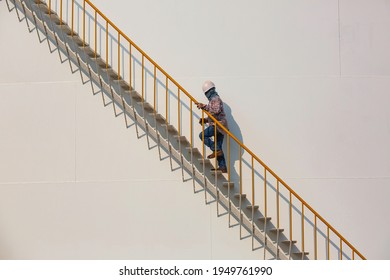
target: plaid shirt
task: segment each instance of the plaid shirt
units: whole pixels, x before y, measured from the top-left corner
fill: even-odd
[[[224,126],[228,129],[228,125],[225,112],[224,111],[223,102],[221,98],[217,95],[213,97],[212,97],[208,104],[203,109],[207,111],[215,118]],[[224,133],[223,129],[221,129],[218,125],[217,128],[220,133]],[[209,124],[214,126],[214,122],[210,119],[209,118]]]

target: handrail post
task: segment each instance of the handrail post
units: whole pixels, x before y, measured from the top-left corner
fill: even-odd
[[[230,137],[231,136],[227,135],[227,141],[228,159],[228,202],[228,209],[229,213],[228,218],[228,223],[229,229],[231,226],[231,201],[230,197],[231,181],[231,158],[230,141]]]
[[[63,2],[64,1],[60,0],[60,25],[62,25],[63,21]],[[85,5],[85,2],[84,3]]]
[[[254,174],[254,159],[252,155],[251,160],[251,168],[252,174],[251,172],[252,178],[252,197],[251,201],[252,205],[252,221],[251,225],[252,235],[252,252],[254,249],[254,232],[255,234],[254,225],[254,215],[255,197],[255,191]]]
[[[121,66],[120,57],[121,59],[120,52],[120,34],[118,31],[118,82],[120,79],[120,71],[121,73],[120,64]]]
[[[239,186],[239,212],[240,218],[239,216],[240,228],[240,241],[242,238],[242,193],[243,195],[242,190],[242,148],[240,144],[239,149]]]
[[[97,57],[97,13],[95,10],[94,17],[94,48],[95,60]],[[73,33],[73,30],[72,31]]]
[[[71,29],[72,29],[71,32],[71,36],[73,36],[74,32],[74,0],[72,0],[72,13],[71,26],[72,24]],[[48,2],[51,3],[51,0]]]
[[[214,152],[215,162],[214,160],[215,168],[215,186],[217,193],[217,216],[219,216],[219,191],[217,183],[218,177],[218,168],[217,151],[217,123],[214,123]]]
[[[108,21],[106,21],[106,69],[108,69],[109,60],[107,59],[109,58],[108,53],[109,55],[108,46],[109,48],[108,39],[108,30],[109,26],[108,25]]]
[[[191,160],[192,172],[193,190],[195,194],[195,172],[193,154],[193,148],[194,150],[193,141],[193,102],[190,98],[190,142]]]
[[[205,128],[204,115],[204,111],[202,108],[202,150],[203,168],[204,184],[204,188],[205,202],[207,205],[207,187],[205,171],[205,159],[206,161],[205,154],[205,137],[204,132]]]
[[[85,0],[83,2],[83,47],[85,47],[86,27],[86,20],[85,22],[86,16],[86,9],[85,2],[86,4]]]
[[[301,232],[302,244],[301,248],[302,252],[302,259],[304,259],[304,255],[305,251],[304,252],[305,246],[304,229],[304,205],[302,202],[302,208],[301,212],[302,210],[301,219]]]
[[[314,257],[316,261],[318,258],[317,253],[318,255],[318,251],[317,234],[317,217],[318,216],[314,215]]]

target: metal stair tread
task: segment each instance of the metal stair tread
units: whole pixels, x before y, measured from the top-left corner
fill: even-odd
[[[263,222],[267,221],[270,221],[271,219],[271,217],[260,217],[256,219]]]
[[[150,113],[150,116],[155,117],[156,121],[160,122],[161,123],[165,123],[166,121],[164,117],[160,114],[155,112]]]
[[[136,102],[147,111],[154,111],[154,107],[149,103],[145,101],[141,101]],[[142,98],[140,99],[142,100]]]
[[[216,175],[220,176],[223,175],[223,172],[219,170],[211,170],[210,173],[211,171],[212,175]]]
[[[62,25],[60,22],[56,23],[58,22],[54,22],[58,25],[58,28],[62,30],[62,32],[66,34],[67,35],[71,35],[72,33],[72,29],[67,25],[63,22],[62,21]]]
[[[181,135],[175,135],[174,137],[176,140],[182,142],[180,143],[187,142],[188,142],[187,138],[185,136]]]
[[[234,188],[234,182],[223,182],[223,187],[230,188]]]
[[[233,195],[235,196],[234,197],[238,199],[240,199],[240,195],[241,197],[241,199],[245,199],[246,198],[246,194],[241,194],[241,195],[238,193],[237,193]]]
[[[298,242],[295,240],[282,240],[284,241],[280,241],[280,243],[287,244],[294,244]]]
[[[278,233],[279,232],[280,233],[284,231],[284,229],[282,228],[271,228],[273,229],[269,229],[268,231],[274,233]]]
[[[137,101],[143,100],[142,99],[142,97],[134,90],[132,90],[128,89],[130,90],[125,90],[124,93],[129,95],[129,96]]]
[[[78,34],[74,33],[67,36],[72,39],[76,44],[76,45],[81,46],[88,46],[88,44],[82,40],[83,39],[79,37]],[[99,53],[98,55],[97,53],[96,57],[100,57]]]
[[[198,148],[188,147],[186,147],[186,151],[187,149],[188,153],[191,153],[191,150],[193,154],[196,154],[201,155],[201,153]]]
[[[257,205],[247,205],[246,208],[250,210],[251,210],[253,207],[255,211],[259,209],[259,206]]]
[[[160,126],[167,128],[168,131],[171,132],[177,132],[176,128],[172,125],[170,124],[165,124],[167,123],[163,124]]]
[[[203,162],[208,165],[211,165],[211,161],[208,159],[200,158],[197,160],[201,163],[203,163]]]
[[[305,256],[309,255],[309,252],[292,252],[293,255],[300,256],[305,255]]]

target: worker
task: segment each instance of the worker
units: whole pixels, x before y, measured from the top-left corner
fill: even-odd
[[[222,148],[224,137],[225,131],[221,127],[217,125],[216,135],[216,139],[211,139],[215,137],[215,124],[212,119],[208,118],[203,119],[204,126],[204,130],[198,135],[202,141],[204,136],[204,144],[211,149],[212,153],[206,157],[209,159],[215,158],[217,155],[218,168],[212,168],[212,171],[218,170],[225,174],[227,170],[226,162]],[[224,109],[222,100],[216,91],[215,84],[211,81],[205,81],[202,87],[203,92],[208,100],[208,104],[197,103],[197,108],[202,109],[210,113],[221,124],[228,130],[228,125]],[[198,121],[202,126],[202,118]]]

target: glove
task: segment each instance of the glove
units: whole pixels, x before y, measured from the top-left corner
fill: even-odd
[[[198,109],[202,109],[207,105],[205,105],[201,103],[197,103],[196,105]]]
[[[208,123],[208,119],[207,118],[203,118],[204,122],[204,124]],[[202,118],[199,119],[199,124],[202,125]]]

